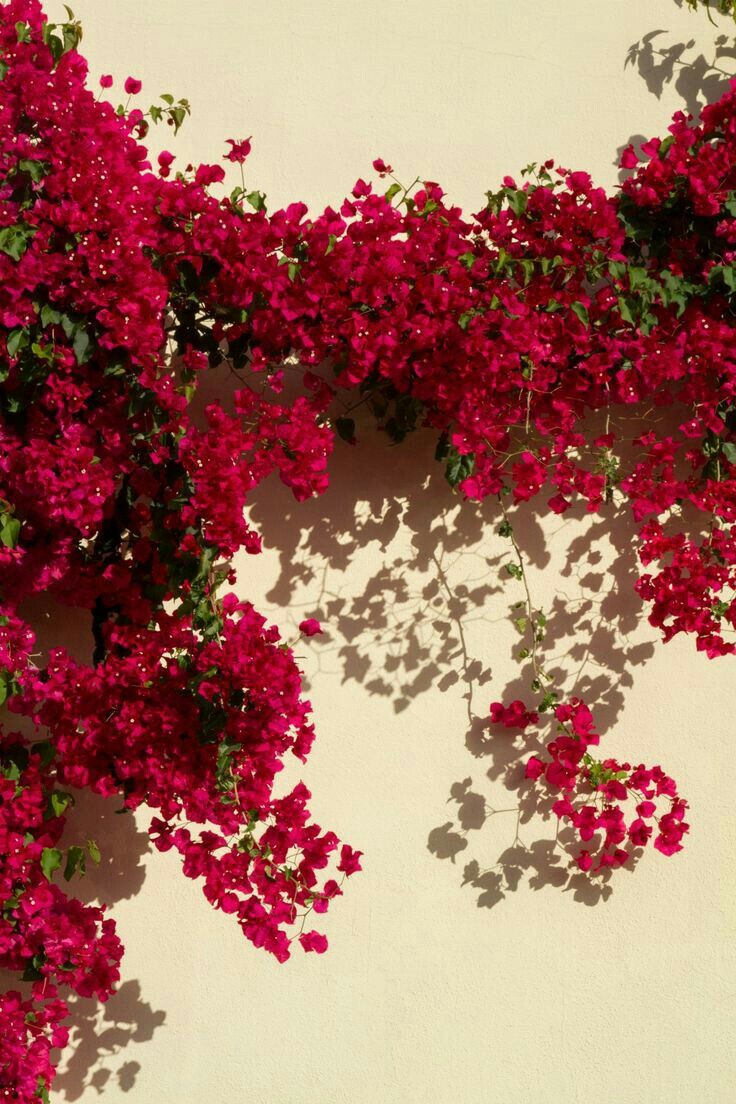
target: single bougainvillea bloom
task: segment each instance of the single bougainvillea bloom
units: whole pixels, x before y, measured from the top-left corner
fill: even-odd
[[[231,150],[225,155],[226,159],[232,162],[240,164],[244,163],[251,151],[251,137],[238,141],[228,138],[227,143],[231,146]]]

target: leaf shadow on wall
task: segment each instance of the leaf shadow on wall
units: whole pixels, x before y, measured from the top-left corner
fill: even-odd
[[[133,1089],[140,1066],[138,1062],[121,1058],[129,1044],[149,1041],[165,1020],[165,1012],[153,1008],[143,997],[139,980],[125,980],[106,1004],[72,995],[68,999],[69,1011],[70,1045],[64,1054],[64,1062],[54,1082],[54,1098],[75,1101],[88,1098],[90,1090],[101,1093],[115,1084],[122,1093]],[[69,815],[61,846],[82,845],[91,838],[97,843],[101,857],[98,865],[87,859],[87,874],[61,885],[86,904],[103,904],[109,907],[133,897],[140,891],[145,878],[144,857],[150,850],[147,833],[140,828],[131,813],[119,813],[120,799],[100,797],[86,791],[74,791],[75,804]],[[62,646],[81,662],[91,662],[92,644],[90,616],[87,611],[50,606],[45,596],[43,601],[27,602],[23,612],[36,631],[38,647],[43,663],[50,648]],[[17,987],[15,981],[9,979],[9,987]],[[124,945],[125,932],[118,929]]]
[[[599,881],[569,871],[564,846],[573,842],[566,830],[555,831],[551,803],[523,780],[523,762],[541,743],[490,728],[488,701],[529,699],[528,669],[505,686],[491,679],[489,635],[514,656],[522,645],[513,628],[514,604],[523,597],[521,586],[505,574],[510,545],[496,533],[499,521],[496,503],[463,503],[450,491],[434,458],[431,434],[418,434],[395,450],[370,429],[355,449],[339,443],[331,465],[331,486],[322,498],[296,504],[287,490],[270,482],[254,493],[249,517],[263,535],[266,555],[278,556],[278,576],[267,594],[271,616],[283,624],[287,608],[296,622],[309,615],[323,619],[325,634],[314,649],[315,677],[325,674],[361,685],[369,694],[389,698],[397,715],[426,692],[462,693],[467,717],[468,774],[448,785],[451,814],[429,831],[427,847],[436,858],[462,867],[461,886],[472,888],[477,906],[492,908],[523,885],[535,891],[549,886],[570,891],[574,899],[589,906],[608,897],[613,888],[605,874]],[[533,575],[550,567],[552,546],[566,541],[567,557],[552,595],[549,574],[534,601],[548,613],[549,629],[544,644],[545,665],[566,689],[591,701],[597,725],[604,739],[618,719],[636,668],[654,652],[653,631],[642,641],[642,607],[632,587],[637,576],[633,524],[624,511],[613,507],[597,518],[558,518],[552,541],[543,532],[533,506],[515,512],[514,527]],[[606,741],[607,754],[616,754],[615,740]],[[359,555],[373,541],[370,557]]]
[[[669,31],[661,28],[649,32],[630,46],[623,67],[635,70],[651,94],[659,100],[668,86],[673,87],[682,101],[682,109],[698,120],[704,105],[718,101],[728,88],[730,79],[736,75],[736,29],[729,18],[714,26],[705,20],[694,20],[698,36],[684,41],[674,41]],[[618,167],[624,149],[631,143],[637,151],[651,136],[636,131],[618,149],[614,164]],[[631,170],[621,169],[618,174],[620,183],[631,174]],[[720,28],[727,28],[725,34]]]
[[[705,104],[718,100],[728,88],[730,77],[736,73],[736,45],[734,34],[719,33],[704,51],[694,38],[684,42],[671,40],[668,30],[658,29],[650,32],[631,45],[627,53],[625,66],[635,68],[650,92],[659,100],[667,86],[672,85],[682,100],[684,109],[697,118]]]

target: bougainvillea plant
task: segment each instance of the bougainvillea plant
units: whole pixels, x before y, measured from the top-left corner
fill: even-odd
[[[666,138],[623,153],[627,182],[611,197],[582,173],[543,163],[505,181],[472,218],[449,204],[436,182],[403,187],[383,160],[373,162],[380,188],[360,180],[340,207],[312,217],[301,202],[268,214],[263,194],[241,187],[218,199],[223,165],[182,166],[166,151],[152,164],[141,141],[152,121],[180,127],[190,105],[167,95],[146,112],[130,105],[142,88],[134,77],[124,84],[128,103],[116,109],[87,85],[78,23],[49,24],[37,0],[11,0],[0,8],[0,694],[10,718],[0,737],[0,964],[27,984],[0,997],[0,1089],[5,1100],[45,1101],[66,1035],[64,991],[105,999],[116,986],[121,949],[112,918],[75,898],[69,886],[97,851],[61,839],[75,787],[152,809],[151,837],[159,850],[175,849],[214,907],[232,915],[250,941],[284,961],[293,946],[322,953],[327,938],[311,926],[360,866],[360,854],[312,821],[303,784],[282,795],[274,785],[288,755],[306,759],[314,733],[291,645],[247,602],[234,596],[233,554],[260,550],[244,512],[251,490],[274,471],[300,500],[324,490],[334,437],[354,440],[355,423],[336,412],[335,399],[353,390],[396,443],[420,425],[434,429],[449,484],[468,500],[498,499],[501,537],[509,542],[508,576],[522,587],[517,619],[530,669],[529,700],[492,703],[491,721],[525,730],[551,719],[546,755],[527,759],[524,774],[557,796],[553,811],[576,831],[570,861],[593,876],[630,862],[649,841],[665,856],[681,850],[687,805],[662,767],[599,758],[591,706],[554,686],[539,657],[545,619],[533,602],[513,524],[513,505],[536,498],[557,515],[582,501],[592,513],[624,495],[640,528],[641,577],[635,585],[666,640],[686,632],[710,659],[736,651],[736,88],[694,120],[676,114]],[[27,610],[36,596],[89,613],[91,661],[58,647],[39,653]],[[225,366],[236,383],[220,403],[203,403],[197,389],[206,372]],[[631,428],[643,404],[663,414],[632,439]],[[223,159],[243,165],[251,139],[232,140]],[[306,637],[321,631],[311,618],[299,626]]]
[[[736,19],[736,0],[685,0],[685,2],[690,9],[704,9],[712,20],[712,12],[716,12],[720,14],[730,15]],[[682,0],[678,1],[682,4]]]

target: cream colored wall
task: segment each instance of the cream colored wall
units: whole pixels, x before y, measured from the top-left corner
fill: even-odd
[[[685,852],[670,861],[649,853],[634,873],[621,872],[599,900],[583,880],[569,879],[553,845],[553,822],[532,819],[517,830],[513,809],[517,746],[482,727],[488,704],[518,678],[507,615],[515,584],[500,585],[501,548],[491,508],[460,507],[432,467],[432,443],[421,436],[395,453],[368,432],[359,450],[339,449],[332,489],[321,501],[297,507],[281,487],[263,489],[252,509],[269,551],[241,563],[241,590],[287,630],[306,615],[323,615],[329,631],[302,648],[320,734],[305,774],[318,818],[365,851],[364,870],[326,920],[331,952],[278,965],[243,941],[231,920],[210,910],[197,887],[180,876],[173,856],[147,855],[143,832],[108,810],[95,830],[106,857],[86,890],[112,902],[127,951],[122,992],[95,1021],[91,1004],[77,1007],[76,1046],[53,1100],[137,1104],[564,1104],[729,1104],[736,1096],[733,1041],[735,912],[731,734],[735,701],[733,664],[707,662],[686,643],[659,647],[630,589],[634,568],[631,533],[619,518],[538,524],[527,514],[522,527],[538,604],[558,607],[561,636],[550,644],[554,664],[599,698],[609,753],[661,762],[678,778],[692,805],[692,833]],[[681,97],[669,84],[659,100],[624,59],[630,45],[659,27],[663,45],[698,38],[688,57],[712,51],[717,31],[668,0],[423,1],[283,0],[75,0],[93,72],[140,76],[147,92],[187,95],[196,111],[173,148],[185,159],[217,160],[228,137],[255,136],[247,177],[276,203],[302,198],[315,205],[338,200],[381,154],[406,176],[434,177],[471,209],[503,174],[550,155],[611,185],[616,148],[635,134],[661,134]]]

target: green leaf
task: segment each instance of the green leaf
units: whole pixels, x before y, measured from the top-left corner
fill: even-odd
[[[36,228],[23,223],[3,228],[0,232],[0,251],[4,252],[14,260],[19,261],[26,251],[32,239],[36,232]]]
[[[35,955],[31,961],[27,962],[22,975],[22,980],[28,982],[42,981],[44,976],[40,969],[40,965],[42,965],[44,960],[44,955]]]
[[[43,740],[34,745],[34,752],[39,755],[43,767],[48,767],[54,759],[56,755],[56,751],[54,746],[50,740]]]
[[[187,110],[184,108],[179,106],[170,108],[169,112],[174,124],[174,133],[176,134],[181,127],[187,115]]]
[[[73,877],[78,869],[81,874],[85,874],[85,853],[83,848],[75,845],[68,848],[67,853],[67,859],[63,875],[65,880],[69,881]]]
[[[635,326],[637,322],[631,302],[624,297],[619,297],[618,304],[619,313],[623,321]]]
[[[589,327],[590,323],[588,310],[582,302],[576,301],[571,304],[571,308],[573,312],[586,327]]]
[[[538,707],[539,712],[543,713],[556,706],[558,700],[557,695],[554,691],[550,690],[545,693]]]
[[[55,309],[48,304],[44,304],[41,308],[40,313],[41,326],[44,328],[57,324],[61,321],[61,312]]]
[[[21,521],[13,516],[5,515],[0,525],[0,542],[7,548],[14,549],[17,545],[21,529]]]
[[[736,466],[736,443],[729,441],[724,441],[721,446],[721,450],[728,462]]]
[[[23,328],[17,328],[9,333],[7,340],[7,351],[9,356],[16,357],[21,348],[28,344],[29,339],[29,335],[27,330]]]
[[[534,261],[530,259],[523,259],[519,262],[524,275],[524,286],[528,285],[532,278],[534,273]]]
[[[21,159],[18,166],[21,171],[27,173],[36,184],[42,179],[46,172],[48,166],[46,162],[40,160],[30,159]]]
[[[61,866],[62,860],[62,852],[56,848],[44,848],[41,857],[41,867],[45,877],[50,881],[54,872]]]
[[[454,446],[450,446],[447,453],[445,473],[445,477],[449,485],[454,488],[471,475],[475,467],[475,458],[473,454],[461,454]]]
[[[252,191],[245,197],[247,201],[256,212],[266,209],[266,194],[259,191]]]
[[[96,841],[89,839],[87,842],[87,849],[91,858],[95,864],[99,864],[101,860],[101,854]]]
[[[528,194],[520,190],[512,191],[508,194],[508,204],[512,211],[518,216],[522,215],[526,211],[528,199]]]
[[[60,817],[64,812],[72,803],[73,799],[70,794],[59,791],[54,791],[49,796],[49,810],[52,817]]]
[[[510,562],[505,565],[506,572],[512,577],[518,580],[521,580],[523,576],[523,572],[521,567],[518,563]]]
[[[355,434],[355,423],[354,419],[347,417],[337,417],[335,424],[336,430],[341,439],[349,443],[353,442]]]
[[[73,344],[73,348],[78,365],[82,365],[89,359],[90,345],[91,344],[89,336],[84,328],[80,326],[75,333]]]
[[[394,197],[402,190],[401,185],[395,182],[396,183],[391,184],[385,193],[385,198],[391,203]]]

